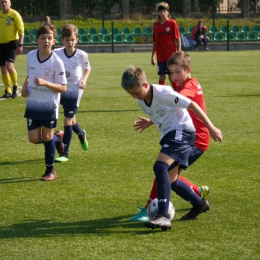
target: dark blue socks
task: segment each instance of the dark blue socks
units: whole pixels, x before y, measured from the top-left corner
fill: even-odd
[[[168,174],[168,168],[169,168],[168,164],[164,163],[165,162],[156,161],[153,168],[156,178],[157,182],[157,186],[158,206],[158,213],[161,214],[167,215],[168,213],[169,204],[170,198],[171,186]]]
[[[54,169],[54,165],[55,151],[55,143],[53,139],[52,140],[45,142],[44,141],[45,153],[45,161],[47,170],[50,171]]]
[[[176,181],[171,184],[171,189],[178,195],[185,200],[189,202],[194,206],[200,204],[200,203],[202,200],[186,183],[178,179]]]
[[[64,153],[67,154],[68,154],[71,140],[72,138],[72,132],[73,126],[64,126],[64,134],[63,138],[64,148]]]

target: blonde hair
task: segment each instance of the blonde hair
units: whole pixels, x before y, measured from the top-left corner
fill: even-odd
[[[160,2],[156,4],[156,10],[158,14],[159,12],[160,7],[163,8],[168,11],[167,18],[170,18],[169,9],[169,4],[165,2]],[[159,14],[158,15],[156,19],[156,23],[157,22],[161,21],[161,18]]]

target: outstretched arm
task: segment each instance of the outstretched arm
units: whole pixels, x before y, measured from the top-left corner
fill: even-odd
[[[141,133],[147,128],[152,125],[153,125],[153,122],[151,121],[152,120],[144,117],[138,116],[139,120],[135,121],[133,126],[135,130],[136,131],[140,130],[140,134]]]
[[[204,112],[199,106],[198,104],[193,101],[192,100],[188,108],[189,109],[193,110],[193,111],[202,121],[208,129],[210,133],[210,135],[213,139],[213,140],[217,142],[217,141],[221,142],[223,138],[222,135],[221,130],[215,127],[213,124]]]

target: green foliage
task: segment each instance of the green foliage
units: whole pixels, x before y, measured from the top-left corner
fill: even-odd
[[[25,101],[22,97],[0,101],[1,117],[0,131],[1,135],[0,164],[1,205],[0,218],[0,259],[10,260],[39,259],[104,259],[108,260],[121,259],[131,260],[138,259],[195,259],[216,260],[221,259],[258,260],[260,255],[259,246],[259,225],[260,205],[259,182],[260,148],[259,109],[259,51],[249,51],[215,52],[190,52],[192,63],[192,74],[201,84],[205,97],[208,115],[214,124],[222,130],[224,138],[222,143],[211,143],[209,150],[192,166],[183,175],[198,185],[209,185],[212,191],[208,198],[211,205],[211,210],[194,221],[178,222],[179,218],[189,210],[190,205],[172,193],[171,200],[176,209],[176,216],[172,223],[172,230],[167,232],[146,229],[142,223],[130,223],[129,218],[138,212],[135,206],[144,206],[148,197],[154,176],[152,167],[159,150],[159,132],[152,126],[141,134],[134,131],[132,126],[138,115],[144,115],[134,100],[120,86],[121,75],[125,68],[131,65],[142,67],[146,72],[149,83],[158,83],[156,68],[150,65],[150,53],[89,54],[92,71],[77,114],[77,121],[86,131],[90,149],[84,153],[77,138],[73,133],[69,163],[54,164],[58,174],[57,180],[50,182],[41,182],[40,178],[45,169],[43,146],[29,143],[24,115]],[[25,55],[18,55],[16,62],[20,86],[27,75]],[[57,129],[63,129],[63,112],[61,107]],[[2,85],[0,91],[4,92]]]

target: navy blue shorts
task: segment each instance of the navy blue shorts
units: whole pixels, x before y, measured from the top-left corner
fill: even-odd
[[[157,67],[158,71],[158,75],[166,75],[166,74],[170,75],[171,74],[167,67],[167,62],[158,62]]]
[[[38,128],[43,126],[47,128],[55,128],[57,124],[57,119],[49,120],[39,120],[27,119],[27,127],[28,131],[34,130]]]
[[[171,157],[180,165],[185,169],[189,166],[189,158],[190,156],[193,152],[194,142],[196,133],[194,132],[188,132],[179,130],[175,130],[168,133],[164,136],[160,142],[161,148],[160,152],[165,154]]]
[[[64,113],[64,117],[71,118],[72,118],[76,115],[78,107],[70,105],[63,105]]]
[[[205,151],[201,150],[195,146],[193,146],[192,149],[192,151],[189,157],[188,162],[188,166],[192,165],[204,152]],[[169,169],[171,169],[175,168],[178,164],[179,163],[175,161],[172,165],[171,164]],[[188,167],[183,167],[182,165],[178,167],[180,168],[178,169],[185,169]]]
[[[5,66],[5,62],[10,62],[14,63],[16,55],[16,47],[17,49],[16,41],[11,41],[11,42],[4,44],[0,44],[0,66]]]

